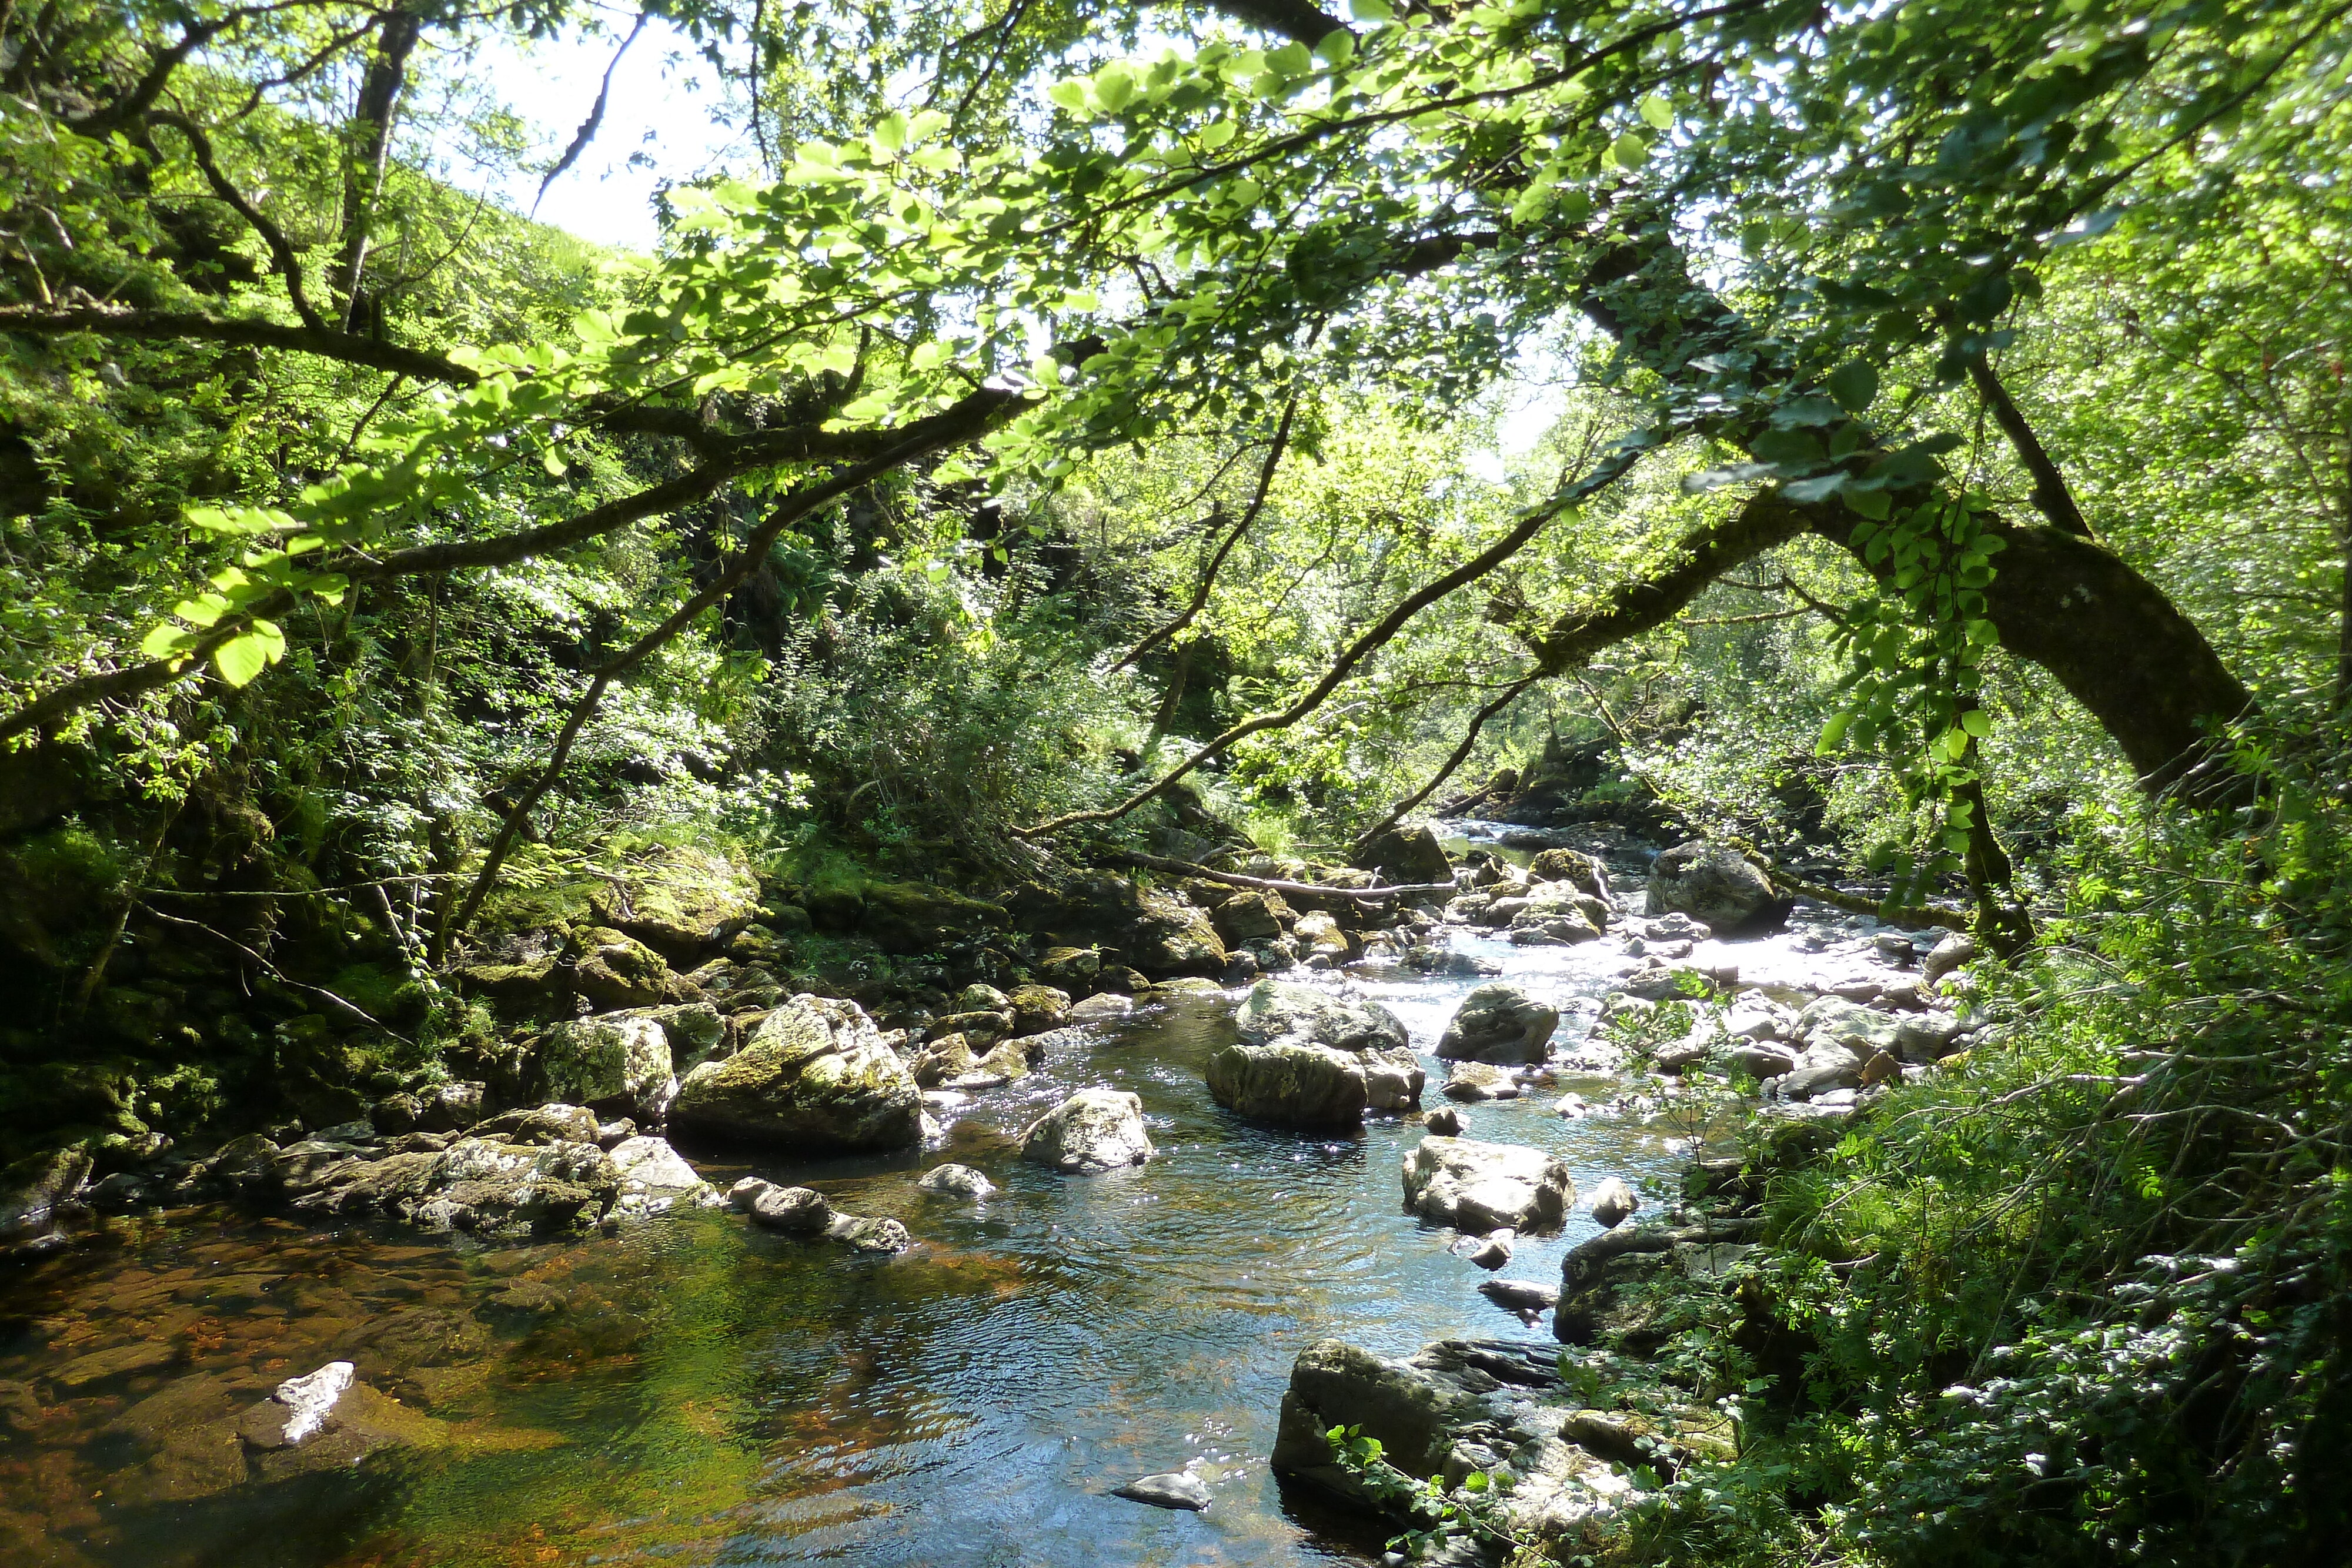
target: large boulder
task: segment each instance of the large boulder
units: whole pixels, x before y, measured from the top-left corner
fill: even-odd
[[[1068,1174],[1094,1174],[1145,1162],[1155,1153],[1145,1128],[1139,1098],[1133,1093],[1101,1088],[1079,1090],[1026,1127],[1020,1137],[1021,1157]]]
[[[1410,1031],[1395,1015],[1377,1003],[1344,997],[1313,987],[1277,980],[1264,980],[1255,985],[1236,1013],[1234,1025],[1244,1040],[1256,1045],[1282,1041],[1326,1046],[1344,1051],[1410,1046]]]
[[[1078,939],[1124,954],[1126,961],[1153,978],[1183,975],[1212,977],[1223,974],[1229,961],[1225,945],[1206,914],[1175,894],[1147,887],[1108,873],[1084,873],[1053,884],[1032,883],[1016,887],[1005,896],[1005,906],[1021,927],[1058,939],[1038,967],[1043,979],[1066,988],[1095,971],[1056,967],[1058,945]]]
[[[760,912],[760,887],[755,874],[741,861],[690,847],[656,845],[633,857],[615,877],[604,883],[591,898],[598,923],[616,928],[679,962],[691,962],[748,926]]]
[[[1512,1484],[1488,1495],[1496,1524],[1526,1546],[1517,1560],[1568,1561],[1596,1556],[1605,1520],[1633,1493],[1631,1480],[1581,1438],[1573,1401],[1561,1398],[1557,1353],[1510,1342],[1453,1340],[1435,1341],[1408,1361],[1391,1361],[1328,1339],[1309,1346],[1295,1363],[1270,1462],[1277,1474],[1326,1490],[1355,1508],[1417,1525],[1426,1521],[1403,1507],[1398,1487],[1367,1483],[1361,1469],[1335,1462],[1327,1433],[1334,1427],[1349,1427],[1382,1445],[1382,1458],[1413,1477],[1454,1486],[1473,1470],[1508,1473]],[[1499,1557],[1465,1536],[1455,1539],[1437,1560],[1452,1563],[1491,1563]],[[1639,1451],[1626,1459],[1664,1467],[1667,1461]]]
[[[1072,1002],[1068,993],[1051,985],[1031,984],[1018,987],[1007,998],[1016,1034],[1025,1037],[1045,1033],[1061,1027],[1068,1020]]]
[[[704,1205],[716,1199],[716,1191],[664,1138],[639,1134],[622,1140],[609,1151],[609,1157],[621,1178],[616,1210],[625,1214],[654,1214],[678,1207]]]
[[[67,1148],[30,1156],[0,1172],[0,1256],[16,1249],[36,1250],[53,1243],[67,1221],[85,1213],[75,1201],[89,1182],[94,1169],[90,1155],[79,1148]]]
[[[1230,946],[1280,937],[1286,923],[1296,915],[1278,893],[1241,890],[1225,899],[1214,908],[1213,924]]]
[[[1684,913],[1723,934],[1766,922],[1779,909],[1779,901],[1767,876],[1734,849],[1707,841],[1696,839],[1660,853],[1652,867],[1647,888],[1649,914]]]
[[[547,1099],[646,1120],[657,1119],[666,1110],[674,1089],[672,1051],[664,1026],[648,1017],[580,1019],[550,1026],[540,1040],[537,1054],[537,1092]]]
[[[1406,1206],[1423,1217],[1480,1235],[1506,1227],[1523,1232],[1557,1230],[1575,1199],[1575,1184],[1565,1164],[1538,1149],[1453,1137],[1425,1137],[1403,1160],[1402,1177]]]
[[[1433,830],[1426,823],[1390,827],[1367,843],[1352,862],[1356,868],[1377,873],[1389,882],[1397,884],[1451,884],[1454,868]]]
[[[1418,1106],[1425,1075],[1410,1048],[1408,1030],[1395,1016],[1379,1005],[1270,979],[1255,986],[1235,1017],[1241,1040],[1213,1054],[1206,1067],[1206,1082],[1216,1103],[1253,1118],[1294,1126],[1326,1128],[1355,1125],[1368,1109],[1402,1110]]]
[[[316,1138],[276,1150],[236,1178],[214,1174],[247,1197],[282,1196],[299,1211],[352,1218],[385,1218],[440,1231],[463,1231],[507,1240],[593,1226],[614,1209],[623,1194],[623,1172],[595,1142],[595,1116],[582,1107],[551,1105],[492,1119],[470,1136],[451,1141],[442,1134],[413,1134],[392,1145],[352,1145]]]
[[[1310,1045],[1283,1043],[1267,1046],[1231,1045],[1213,1054],[1205,1068],[1206,1083],[1215,1103],[1254,1119],[1305,1127],[1335,1128],[1359,1124],[1370,1101],[1362,1061],[1357,1054]]]
[[[1538,1063],[1545,1061],[1560,1016],[1556,1009],[1531,998],[1516,985],[1494,981],[1473,989],[1454,1014],[1437,1045],[1436,1055],[1444,1061],[1468,1060],[1499,1063]]]
[[[922,1134],[921,1093],[903,1061],[887,1045],[866,1013],[854,1002],[802,994],[770,1013],[746,1045],[732,1057],[701,1064],[682,1083],[669,1114],[672,1128],[724,1139],[817,1153],[906,1147],[919,1143]]]
[[[1604,901],[1611,897],[1605,869],[1597,858],[1571,849],[1551,848],[1541,851],[1533,857],[1528,868],[1532,878],[1548,882],[1565,882],[1578,891]]]
[[[1271,1466],[1276,1473],[1308,1479],[1343,1495],[1353,1495],[1359,1483],[1335,1462],[1325,1433],[1332,1426],[1356,1427],[1383,1443],[1383,1458],[1410,1475],[1424,1479],[1439,1474],[1453,1446],[1452,1427],[1483,1413],[1460,1393],[1407,1364],[1390,1362],[1340,1340],[1318,1340],[1298,1356],[1282,1402]]]

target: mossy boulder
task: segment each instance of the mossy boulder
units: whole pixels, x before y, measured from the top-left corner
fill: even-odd
[[[853,1001],[797,995],[768,1015],[741,1051],[723,1061],[707,1062],[688,1075],[670,1111],[671,1125],[680,1132],[796,1153],[814,1154],[906,1147],[920,1142],[922,1124],[920,1092],[903,1061],[885,1044],[868,1016]]]
[[[761,890],[755,873],[739,859],[712,851],[683,846],[656,846],[632,857],[614,878],[592,894],[591,905],[598,923],[624,932],[678,963],[694,963],[751,925],[761,913]]]
[[[672,1051],[664,1026],[648,1017],[577,1019],[552,1025],[541,1039],[537,1053],[538,1091],[549,1101],[588,1106],[605,1113],[652,1119],[665,1111],[674,1084]]]
[[[599,1008],[608,1009],[650,1006],[669,999],[672,974],[661,956],[645,944],[613,927],[593,927],[584,934],[584,948],[572,967],[572,983],[576,991]]]

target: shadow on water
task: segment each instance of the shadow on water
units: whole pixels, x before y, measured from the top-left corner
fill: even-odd
[[[820,1186],[844,1209],[899,1217],[921,1241],[905,1257],[876,1260],[749,1229],[731,1213],[699,1211],[632,1224],[615,1236],[504,1249],[206,1212],[122,1225],[110,1245],[54,1258],[0,1283],[0,1559],[16,1564],[295,1567],[457,1563],[1289,1564],[1370,1561],[1379,1547],[1302,1497],[1286,1498],[1264,1465],[1291,1361],[1324,1334],[1402,1354],[1437,1336],[1525,1332],[1474,1291],[1483,1275],[1400,1207],[1397,1169],[1419,1126],[1388,1118],[1350,1137],[1312,1137],[1242,1124],[1209,1101],[1200,1069],[1231,1028],[1225,1003],[1202,998],[1143,1010],[963,1109],[944,1149],[910,1158],[798,1166],[704,1164],[720,1186],[748,1171]],[[243,1473],[234,1420],[282,1379],[341,1358],[418,1418],[415,1440],[351,1468],[281,1480]],[[1160,1155],[1145,1168],[1069,1178],[1017,1161],[1018,1129],[1074,1088],[1099,1082],[1140,1095]],[[1675,1159],[1676,1129],[1629,1119],[1564,1120],[1530,1100],[1465,1108],[1468,1133],[1549,1147],[1589,1186],[1607,1175],[1664,1176]],[[1518,949],[1465,939],[1538,994],[1597,995],[1610,974],[1600,950]],[[1472,979],[1394,976],[1363,982],[1430,1047]],[[1192,1465],[1214,1491],[1207,1514],[1165,1513],[1108,1495],[1132,1477]],[[922,1194],[915,1177],[944,1157],[978,1166],[1003,1190],[979,1207]],[[1512,1275],[1544,1280],[1591,1225],[1578,1217],[1563,1236],[1523,1241]]]

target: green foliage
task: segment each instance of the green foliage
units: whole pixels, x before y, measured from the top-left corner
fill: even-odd
[[[1508,1473],[1472,1469],[1454,1486],[1413,1477],[1384,1458],[1385,1447],[1379,1438],[1363,1434],[1360,1427],[1334,1426],[1324,1433],[1336,1463],[1389,1514],[1412,1521],[1411,1527],[1389,1541],[1389,1548],[1418,1561],[1442,1550],[1458,1535],[1485,1545],[1515,1546],[1526,1544],[1507,1528],[1499,1509],[1512,1484]]]
[[[2094,900],[2045,954],[1986,978],[1978,1003],[2007,1023],[1960,1066],[1895,1093],[1827,1155],[1776,1178],[1770,1200],[1774,1315],[1813,1344],[1801,1389],[1783,1389],[1780,1421],[1734,1463],[1682,1478],[1664,1503],[1685,1545],[1711,1540],[1734,1562],[1828,1551],[1890,1563],[2318,1562],[2346,1528],[2342,1415],[2352,1391],[2340,1306],[2352,1279],[2352,1212],[2342,1200],[2352,1014],[2352,912],[2339,750],[2263,758],[2277,793],[2263,818],[2230,833],[2146,824],[2082,852],[2074,886]],[[1808,1493],[1830,1504],[1809,1521],[1777,1500]]]

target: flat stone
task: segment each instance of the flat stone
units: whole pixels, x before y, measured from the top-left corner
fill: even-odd
[[[1208,1510],[1213,1500],[1209,1488],[1194,1475],[1180,1471],[1145,1476],[1114,1490],[1112,1495],[1165,1509],[1198,1511]]]

